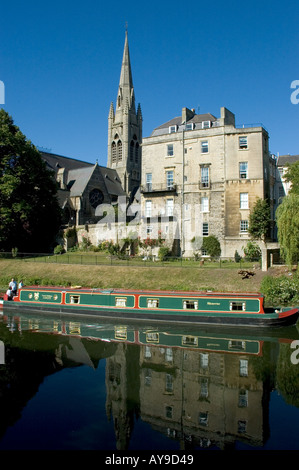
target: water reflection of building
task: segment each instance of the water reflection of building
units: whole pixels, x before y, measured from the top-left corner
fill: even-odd
[[[268,394],[262,381],[256,378],[254,367],[254,358],[244,353],[234,354],[147,345],[142,345],[136,358],[136,347],[125,344],[119,344],[115,355],[107,359],[106,379],[107,399],[107,412],[113,416],[118,449],[127,449],[134,425],[134,414],[140,413],[140,418],[154,429],[180,442],[180,448],[216,446],[223,449],[233,445],[238,439],[250,445],[263,445],[265,437],[264,432],[268,427],[264,422],[265,412],[264,407],[269,407],[262,398]]]
[[[262,407],[263,383],[256,379],[249,357],[245,355],[226,354],[146,346],[141,348],[140,355],[141,374],[140,401],[140,410],[141,418],[164,431],[170,436],[181,440],[183,448],[185,442],[191,442],[195,445],[205,446],[213,443],[222,448],[237,439],[245,440],[249,443],[262,444],[263,440],[263,411]]]
[[[54,373],[64,368],[85,364],[96,369],[100,360],[105,359],[106,410],[108,417],[113,420],[117,450],[128,449],[133,438],[139,440],[133,432],[137,417],[155,430],[179,443],[181,449],[202,447],[233,448],[238,440],[248,446],[263,446],[268,437],[269,418],[268,413],[270,390],[275,381],[278,354],[280,350],[279,340],[275,338],[263,345],[258,339],[250,338],[238,339],[234,337],[197,332],[198,336],[171,335],[169,331],[159,333],[152,331],[145,333],[141,330],[110,325],[98,327],[95,332],[102,341],[92,340],[92,326],[71,322],[50,321],[41,323],[36,319],[26,321],[12,319],[5,328],[0,328],[1,338],[10,347],[7,351],[7,364],[19,384],[21,379],[14,373],[18,364],[24,378],[24,385],[20,388],[24,405],[28,399],[27,389],[31,398],[45,375]],[[42,346],[41,352],[32,347],[32,330]],[[32,359],[37,366],[29,385],[26,365],[32,369]],[[13,387],[6,389],[6,377],[2,383],[7,403]],[[12,332],[18,332],[22,340],[22,350],[18,353],[18,336],[13,336]],[[9,363],[13,345],[15,359]],[[3,422],[3,431],[7,424],[8,416]],[[22,351],[29,347],[27,357]],[[283,375],[283,381],[287,383],[288,377]],[[139,446],[146,445],[141,438]],[[36,370],[40,370],[40,375],[36,375]]]

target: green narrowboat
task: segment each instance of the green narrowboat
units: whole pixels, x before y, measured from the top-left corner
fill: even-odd
[[[25,286],[20,289],[13,301],[3,300],[3,309],[15,309],[28,308],[40,311],[48,312],[116,319],[167,322],[177,322],[214,325],[221,325],[255,327],[265,327],[284,326],[296,323],[299,315],[299,308],[279,308],[265,309],[263,295],[254,293],[226,293],[204,292],[162,291],[141,291],[114,289],[89,289],[77,287],[71,288]]]

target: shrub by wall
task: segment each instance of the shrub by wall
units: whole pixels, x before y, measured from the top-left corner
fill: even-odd
[[[299,304],[299,278],[297,274],[288,276],[284,275],[276,278],[270,276],[266,276],[261,283],[261,293],[265,295],[265,300],[269,303],[275,305],[293,305],[295,306]]]

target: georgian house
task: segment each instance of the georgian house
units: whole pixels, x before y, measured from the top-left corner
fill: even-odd
[[[190,256],[199,251],[203,237],[215,235],[221,243],[221,256],[232,257],[236,251],[242,254],[242,248],[249,241],[248,228],[250,211],[252,211],[257,198],[267,198],[273,207],[273,196],[275,161],[269,154],[268,141],[268,133],[263,125],[236,127],[234,114],[222,107],[218,118],[211,114],[196,114],[193,109],[183,108],[181,116],[172,119],[156,128],[149,137],[142,139],[142,179],[141,190],[143,233],[155,238],[159,232],[177,252],[186,256]]]

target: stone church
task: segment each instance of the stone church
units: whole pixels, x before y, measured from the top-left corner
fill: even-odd
[[[102,217],[97,211],[98,206],[102,204],[112,206],[116,206],[119,200],[125,201],[126,206],[133,200],[141,181],[141,151],[142,129],[142,116],[140,104],[136,110],[127,32],[126,32],[119,84],[115,108],[111,102],[108,120],[108,158],[107,167],[78,160],[42,151],[42,156],[48,167],[52,171],[59,186],[58,195],[59,201],[63,211],[63,223],[67,226],[85,226],[96,224]]]

